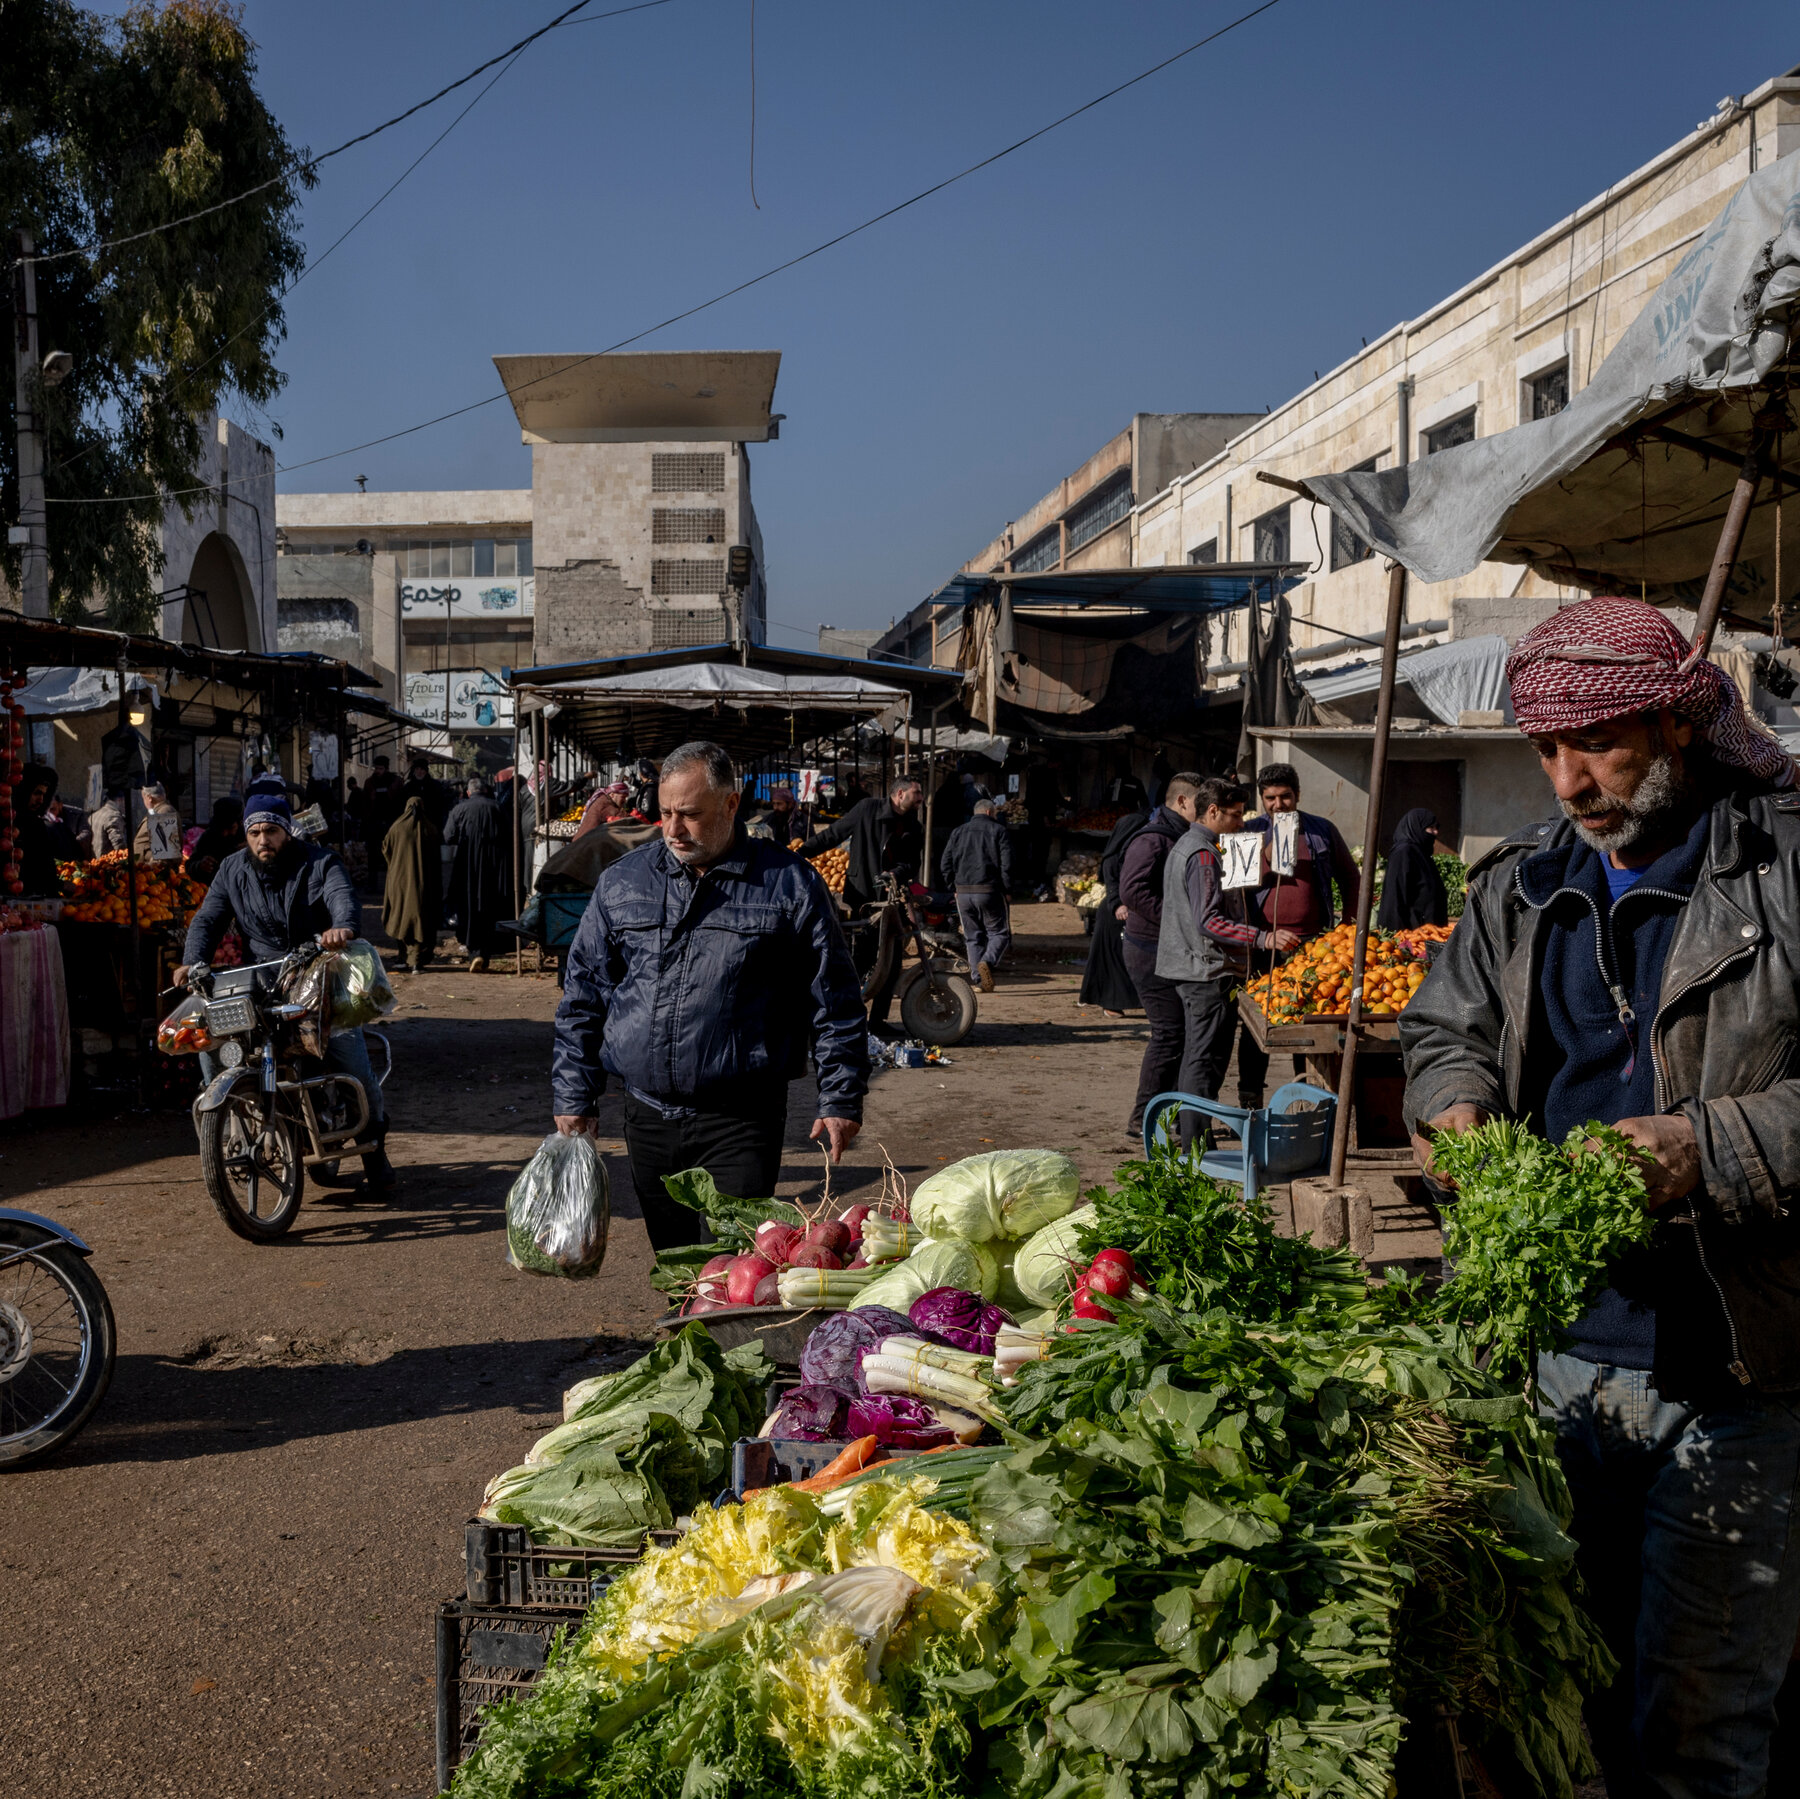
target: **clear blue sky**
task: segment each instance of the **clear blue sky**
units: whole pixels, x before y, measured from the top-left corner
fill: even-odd
[[[820,623],[879,626],[920,598],[1140,410],[1261,410],[1399,319],[1417,313],[1686,132],[1716,103],[1800,62],[1793,7],[1756,0],[1711,11],[1661,0],[1528,0],[1503,7],[1411,1],[1282,0],[1273,11],[996,166],[842,247],[639,346],[781,349],[782,440],[752,449],[754,494],[766,541],[773,641],[799,645]],[[750,0],[674,0],[630,17],[566,26],[534,46],[406,181],[289,299],[288,388],[272,411],[281,463],[304,462],[498,391],[492,353],[597,350],[770,266],[999,148],[1233,18],[1252,2],[916,0],[888,7],[765,0],[756,8],[756,210],[749,185]],[[321,151],[431,92],[561,9],[452,0],[249,0],[264,93],[296,144]],[[528,486],[530,460],[503,400],[445,425],[281,477],[284,490],[460,488]],[[449,122],[474,88],[327,166],[303,219],[315,258]]]

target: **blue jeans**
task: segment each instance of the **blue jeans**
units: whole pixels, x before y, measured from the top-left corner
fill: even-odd
[[[327,1041],[324,1063],[330,1069],[356,1078],[361,1082],[367,1097],[371,1127],[385,1126],[386,1118],[382,1090],[375,1079],[364,1033],[361,1027],[333,1031]],[[210,1083],[223,1068],[216,1054],[202,1051],[199,1056],[203,1086]]]
[[[1748,1397],[1720,1407],[1692,1407],[1662,1400],[1647,1373],[1560,1356],[1540,1357],[1541,1411],[1553,1421],[1575,1508],[1573,1531],[1592,1610],[1622,1668],[1612,1687],[1589,1703],[1588,1724],[1613,1799],[1758,1799],[1765,1794],[1777,1693],[1783,1683],[1800,1624],[1800,1544],[1793,1533],[1800,1490],[1800,1408],[1784,1399]]]
[[[964,938],[971,972],[977,972],[984,961],[990,968],[997,968],[1010,945],[1011,938],[1007,897],[1002,891],[957,893],[956,898],[959,921]]]

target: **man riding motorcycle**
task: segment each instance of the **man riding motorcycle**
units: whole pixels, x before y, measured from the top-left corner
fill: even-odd
[[[192,966],[207,963],[228,926],[234,921],[247,940],[252,962],[274,962],[316,935],[327,949],[339,949],[359,935],[361,905],[347,871],[336,856],[293,835],[291,810],[285,792],[253,789],[245,801],[245,847],[224,858],[189,929],[184,948],[184,965],[174,970],[175,984],[184,984]],[[386,1196],[398,1180],[385,1151],[387,1123],[382,1090],[375,1078],[361,1027],[333,1030],[326,1046],[325,1064],[360,1081],[368,1101],[373,1146],[363,1158],[363,1186]],[[201,1053],[203,1078],[209,1082],[219,1070],[215,1057]]]

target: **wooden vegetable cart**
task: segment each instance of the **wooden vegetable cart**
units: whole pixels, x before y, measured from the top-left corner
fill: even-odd
[[[1396,1017],[1366,1017],[1359,1020],[1349,1103],[1354,1118],[1357,1146],[1364,1150],[1404,1147],[1408,1141],[1401,1110],[1404,1081]],[[1343,1075],[1348,1014],[1312,1015],[1293,1022],[1270,1022],[1250,987],[1240,990],[1237,1003],[1242,1022],[1260,1049],[1292,1053],[1298,1073],[1303,1070],[1321,1085],[1340,1092]]]

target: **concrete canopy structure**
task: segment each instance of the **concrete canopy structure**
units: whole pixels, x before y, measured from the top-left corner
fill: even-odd
[[[494,359],[528,444],[619,443],[644,441],[763,442],[779,434],[771,409],[781,352],[696,351],[671,353],[505,355]]]

